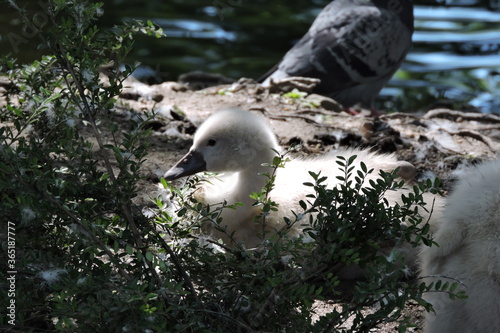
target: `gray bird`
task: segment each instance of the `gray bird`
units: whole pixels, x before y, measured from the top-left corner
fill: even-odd
[[[313,92],[331,97],[346,107],[361,103],[361,106],[371,108],[374,99],[400,66],[411,46],[411,40],[414,28],[413,23],[413,3],[409,0],[334,0],[320,12],[305,36],[290,49],[281,61],[260,79],[264,86],[272,86],[274,82],[295,76],[317,78],[322,81],[314,88]]]

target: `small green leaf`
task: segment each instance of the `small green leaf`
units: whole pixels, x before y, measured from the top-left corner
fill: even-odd
[[[301,201],[300,199],[299,204],[304,211],[305,209],[306,211],[307,207],[306,203],[302,200]]]
[[[178,218],[179,217],[183,217],[186,213],[187,212],[187,208],[185,207],[181,208],[177,213]]]

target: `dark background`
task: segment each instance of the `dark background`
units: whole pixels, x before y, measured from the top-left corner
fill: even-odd
[[[176,80],[180,74],[195,70],[219,73],[235,79],[242,77],[257,78],[278,62],[286,52],[308,29],[317,14],[329,1],[322,0],[295,2],[280,0],[267,1],[263,0],[111,0],[104,3],[104,14],[99,23],[102,27],[110,27],[124,20],[136,19],[151,20],[162,27],[168,37],[160,39],[140,35],[129,58],[130,63],[139,62],[144,64],[138,76],[148,75],[150,81]],[[402,67],[382,93],[376,103],[377,107],[391,111],[413,111],[440,106],[463,109],[475,109],[485,112],[500,112],[500,0],[464,0],[440,2],[418,0],[415,4],[415,29],[413,48]],[[38,58],[43,52],[37,49],[37,41],[24,42],[16,53],[8,37],[9,33],[21,34],[23,28],[16,14],[5,2],[0,15],[0,47],[2,56],[9,54],[22,62],[28,62]],[[34,0],[30,6],[32,11],[36,12],[38,4]]]

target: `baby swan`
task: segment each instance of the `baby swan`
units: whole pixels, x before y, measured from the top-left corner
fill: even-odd
[[[456,332],[479,333],[492,333],[500,331],[500,160],[485,163],[472,169],[467,176],[460,180],[453,193],[447,200],[447,205],[438,226],[434,239],[440,246],[424,247],[422,253],[422,276],[429,282],[438,280],[461,283],[458,290],[464,290],[469,298],[462,300],[451,300],[446,293],[432,292],[426,298],[433,305],[436,314],[427,313],[425,333],[452,333]]]
[[[266,217],[265,226],[253,219],[261,213],[260,207],[252,206],[255,201],[248,196],[255,192],[260,192],[268,179],[260,174],[272,171],[271,167],[262,164],[271,163],[277,152],[281,150],[274,134],[263,118],[246,111],[235,109],[227,109],[216,113],[207,119],[199,128],[195,134],[192,146],[187,154],[165,174],[165,180],[172,180],[204,171],[225,173],[217,179],[197,190],[195,196],[202,204],[219,205],[225,201],[229,204],[242,203],[237,209],[224,209],[221,216],[222,220],[221,227],[226,229],[227,234],[214,231],[214,236],[222,239],[228,246],[233,241],[244,243],[249,248],[261,244],[264,239],[285,226],[284,217],[294,220],[293,210],[298,213],[302,211],[299,205],[299,200],[305,200],[306,195],[313,192],[312,187],[305,187],[302,183],[314,181],[307,171],[315,172],[327,177],[330,188],[340,181],[335,177],[342,175],[335,162],[339,156],[349,157],[356,155],[354,174],[361,169],[359,165],[361,161],[374,170],[366,180],[378,178],[380,169],[389,173],[399,167],[399,174],[402,178],[409,179],[415,175],[415,169],[410,163],[399,161],[392,155],[381,155],[365,150],[352,149],[326,154],[320,157],[305,159],[297,159],[287,162],[284,167],[276,170],[275,188],[269,193],[269,197],[280,205],[278,211],[272,211]],[[298,228],[293,230],[289,235],[299,236]],[[393,193],[394,197],[392,201],[396,201],[401,194]]]

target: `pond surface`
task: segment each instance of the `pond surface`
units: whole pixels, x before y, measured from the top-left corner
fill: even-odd
[[[175,80],[180,74],[196,70],[219,73],[235,79],[242,77],[257,78],[277,63],[286,52],[308,29],[317,14],[329,1],[315,0],[298,4],[283,0],[211,0],[207,1],[193,0],[107,0],[104,6],[103,26],[111,26],[123,20],[134,19],[150,20],[161,26],[166,34],[167,38],[139,37],[130,58],[130,62],[139,61],[145,66],[136,75],[151,75],[154,81]],[[412,111],[441,106],[468,110],[475,109],[485,112],[500,112],[500,0],[461,0],[438,2],[417,0],[415,4],[415,32],[413,36],[413,48],[401,68],[382,92],[376,103],[378,108],[393,111]],[[9,53],[21,61],[31,61],[37,56],[35,44],[27,43],[17,52],[13,52],[6,35],[12,31],[19,31],[20,25],[6,7],[0,15],[0,47],[3,54]]]

